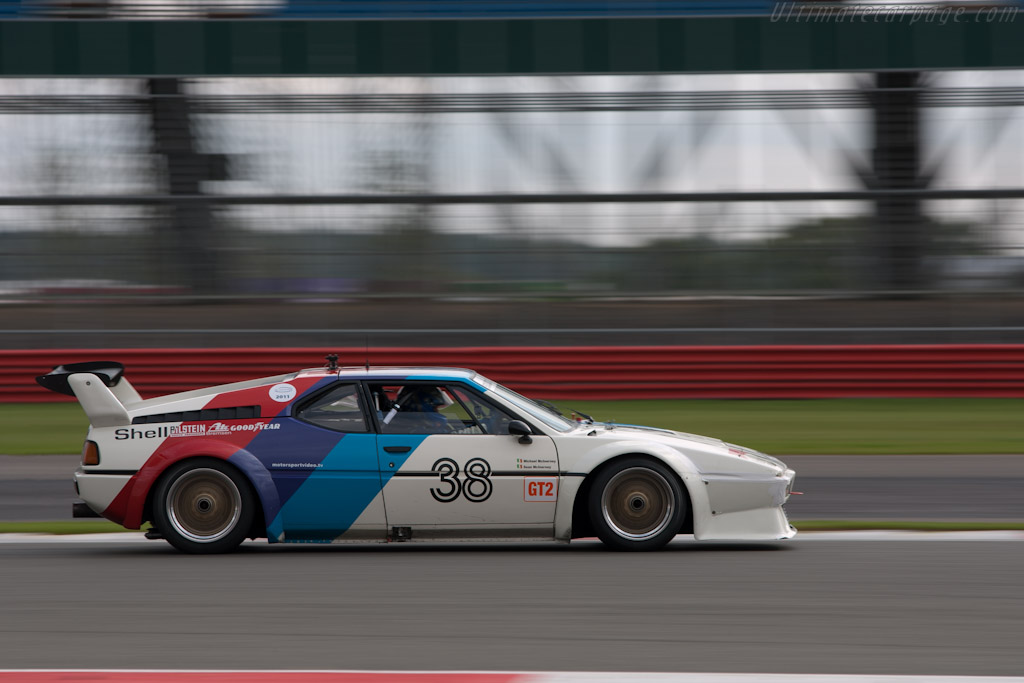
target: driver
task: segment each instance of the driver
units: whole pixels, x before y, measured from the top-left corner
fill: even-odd
[[[395,400],[397,411],[390,421],[385,420],[389,433],[433,434],[450,433],[451,429],[445,416],[439,413],[439,409],[450,404],[439,388],[430,386],[410,386],[402,389]]]

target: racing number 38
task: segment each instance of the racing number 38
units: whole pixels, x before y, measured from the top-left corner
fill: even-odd
[[[466,462],[463,480],[459,478],[460,470],[459,466],[452,458],[440,458],[432,465],[432,471],[438,474],[441,486],[431,488],[430,492],[434,499],[443,503],[455,502],[460,496],[465,497],[468,501],[477,503],[485,501],[491,496],[493,489],[493,484],[490,479],[492,471],[490,464],[482,458],[474,458]]]

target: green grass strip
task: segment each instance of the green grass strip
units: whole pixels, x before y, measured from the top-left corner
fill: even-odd
[[[77,403],[55,403],[51,404],[0,404],[0,455],[73,454],[81,452],[89,424],[84,413]]]
[[[956,399],[832,399],[810,400],[658,400],[558,402],[567,414],[574,408],[594,416],[597,420],[653,426],[706,435],[776,454],[1024,454],[1024,433],[1021,429],[1024,399]],[[89,424],[76,403],[50,404],[0,404],[0,454],[72,454],[80,452]]]
[[[600,420],[660,427],[710,436],[775,454],[847,454],[851,455],[916,454],[1024,454],[1024,433],[1021,429],[1021,417],[1024,413],[1024,399],[952,399],[829,399],[807,400],[653,400],[574,402],[559,401],[564,412],[576,408]]]

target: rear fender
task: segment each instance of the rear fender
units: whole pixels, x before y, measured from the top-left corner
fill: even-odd
[[[169,467],[185,459],[196,457],[213,457],[228,461],[246,476],[261,502],[270,539],[276,540],[280,531],[271,529],[271,524],[280,511],[280,500],[270,473],[256,457],[246,450],[223,442],[203,439],[192,439],[185,443],[175,443],[154,453],[131,479],[103,513],[103,516],[131,529],[138,529],[141,525],[146,503],[156,482]]]

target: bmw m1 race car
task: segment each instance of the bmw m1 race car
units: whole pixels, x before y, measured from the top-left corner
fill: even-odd
[[[680,533],[692,533],[697,540],[777,540],[795,535],[782,507],[791,493],[795,473],[773,457],[711,438],[661,429],[569,419],[549,405],[530,400],[468,369],[419,367],[340,368],[330,356],[329,366],[143,400],[124,376],[124,365],[113,361],[66,364],[36,379],[45,388],[77,397],[91,423],[74,483],[83,503],[75,503],[75,516],[101,516],[133,530],[150,521],[149,538],[162,538],[186,553],[213,553],[234,550],[244,539],[266,537],[271,542],[339,543],[352,541],[533,540],[562,541],[595,535],[616,550],[654,550]]]

